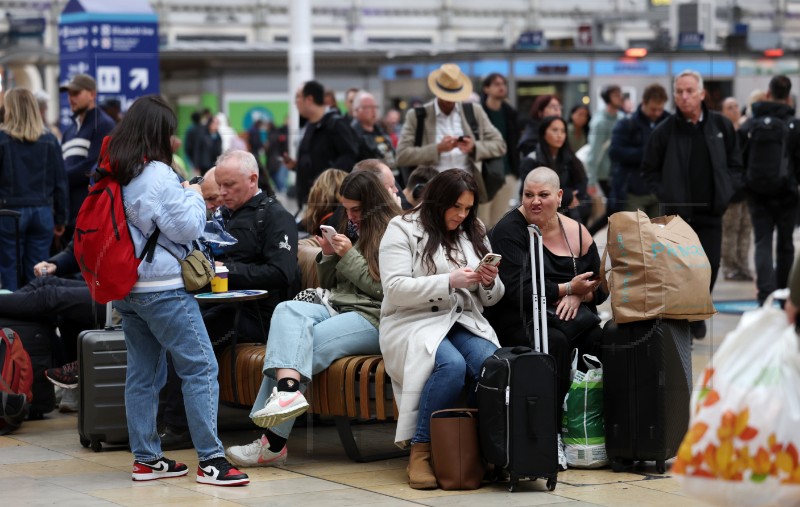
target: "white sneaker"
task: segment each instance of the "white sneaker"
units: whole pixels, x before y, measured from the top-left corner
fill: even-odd
[[[64,413],[77,412],[79,411],[79,389],[63,389],[61,399],[58,406],[60,412]]]
[[[271,428],[300,415],[306,411],[309,407],[308,403],[303,395],[300,391],[292,392],[286,392],[278,391],[276,386],[266,403],[264,408],[254,413],[251,418],[256,425],[265,428]]]
[[[269,443],[266,436],[262,435],[262,437],[249,444],[240,446],[230,446],[225,452],[230,461],[236,465],[244,467],[261,466],[265,467],[270,466],[280,466],[286,463],[288,451],[286,446],[279,452],[273,452],[270,450]]]
[[[565,449],[562,439],[561,434],[557,434],[557,439],[558,461],[560,471],[567,471],[567,460],[566,456]]]

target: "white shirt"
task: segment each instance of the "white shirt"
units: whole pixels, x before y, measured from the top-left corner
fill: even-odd
[[[449,115],[441,111],[438,104],[438,100],[434,100],[434,107],[436,122],[436,144],[440,143],[444,137],[449,136],[458,137],[464,135],[461,121],[460,104],[456,102],[455,106]],[[441,152],[437,169],[441,172],[450,168],[468,169],[468,154],[463,153],[458,147],[456,147],[448,152]]]

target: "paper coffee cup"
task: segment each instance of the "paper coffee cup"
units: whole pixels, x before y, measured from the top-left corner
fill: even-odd
[[[223,266],[215,266],[215,275],[212,279],[211,284],[211,289],[213,293],[220,293],[228,291],[228,271],[227,267]]]

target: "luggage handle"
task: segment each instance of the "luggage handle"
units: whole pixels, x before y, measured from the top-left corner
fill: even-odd
[[[526,398],[526,424],[529,436],[535,439],[537,434],[536,417],[538,397],[531,396]]]
[[[478,409],[474,408],[453,408],[451,409],[443,409],[435,411],[431,414],[431,418],[445,418],[466,417],[470,418],[478,416]]]
[[[546,298],[544,280],[543,245],[541,231],[534,223],[527,226],[530,233],[530,243],[532,286],[532,293],[534,336],[532,342],[532,347],[536,352],[549,353],[548,334],[546,316]],[[539,282],[537,285],[537,264],[538,266],[538,278]],[[541,287],[542,294],[539,296],[539,287]]]
[[[111,330],[115,327],[113,326],[112,309],[113,309],[111,300],[106,305],[106,312],[105,329],[107,330]]]

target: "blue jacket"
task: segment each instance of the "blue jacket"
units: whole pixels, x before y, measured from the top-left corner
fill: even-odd
[[[13,138],[5,132],[0,131],[0,208],[28,206],[52,206],[55,225],[66,225],[68,205],[66,179],[61,152],[57,139],[51,133],[44,133],[36,142],[25,142]]]
[[[158,226],[161,232],[152,262],[142,261],[138,269],[139,278],[131,292],[157,292],[174,289],[183,288],[184,284],[178,259],[183,259],[192,249],[191,242],[198,239],[204,231],[206,214],[204,200],[199,193],[182,187],[178,176],[170,167],[160,162],[150,162],[139,176],[135,177],[128,185],[123,186],[123,200],[130,231],[136,254],[140,255],[148,239]]]
[[[89,181],[89,175],[97,164],[102,143],[104,137],[108,135],[115,126],[114,120],[97,107],[87,112],[83,122],[79,126],[76,120],[76,116],[73,116],[73,124],[62,134],[62,142],[63,158],[69,186],[70,211],[68,224],[74,225],[79,210],[88,193]]]

